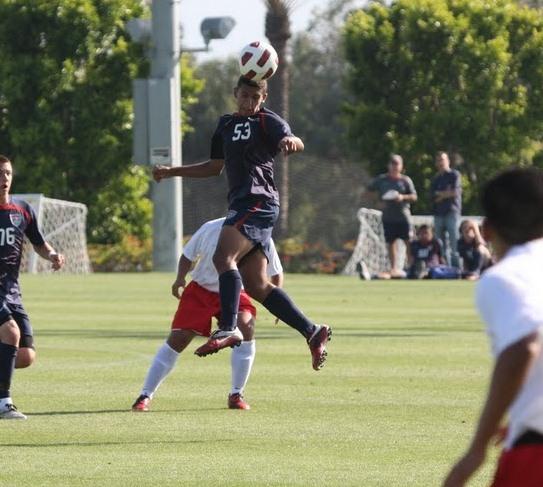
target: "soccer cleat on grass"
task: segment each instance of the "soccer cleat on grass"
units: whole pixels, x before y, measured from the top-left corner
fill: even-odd
[[[0,412],[0,419],[15,419],[24,420],[28,418],[22,413],[18,411],[16,407],[12,404],[7,404]]]
[[[198,348],[194,353],[201,357],[215,353],[224,348],[230,347],[232,348],[240,345],[243,337],[238,328],[231,331],[225,330],[217,330],[211,335],[206,343]]]
[[[323,367],[327,356],[326,346],[327,342],[331,340],[332,329],[326,325],[316,325],[315,331],[307,341],[312,355],[312,365],[314,370],[318,371]]]
[[[250,405],[244,400],[243,396],[239,393],[235,393],[233,394],[229,394],[228,399],[228,408],[231,409],[249,410],[250,409]]]
[[[137,412],[145,412],[149,411],[150,407],[150,403],[151,401],[149,397],[145,395],[140,395],[136,400],[132,406],[132,411]]]

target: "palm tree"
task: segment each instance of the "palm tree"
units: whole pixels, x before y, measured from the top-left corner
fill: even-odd
[[[265,19],[265,34],[279,56],[279,66],[275,76],[268,81],[270,87],[268,101],[270,108],[284,118],[288,120],[289,94],[289,70],[287,52],[288,41],[292,36],[290,15],[297,0],[264,0],[267,11]],[[288,158],[278,155],[279,181],[279,190],[281,194],[281,211],[279,225],[280,236],[285,236],[288,231],[289,199],[289,181]]]

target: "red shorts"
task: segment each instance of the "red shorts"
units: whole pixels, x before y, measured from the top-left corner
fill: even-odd
[[[212,292],[202,287],[193,280],[184,290],[181,296],[178,307],[172,322],[172,330],[180,329],[189,330],[203,336],[210,336],[211,330],[212,318],[214,317],[218,320],[220,317],[220,298],[218,293]],[[238,311],[239,313],[248,312],[254,317],[256,317],[256,310],[246,292],[242,290],[240,296],[240,301]]]
[[[543,444],[528,444],[515,447],[503,452],[499,460],[497,469],[492,487],[539,487],[543,486]]]

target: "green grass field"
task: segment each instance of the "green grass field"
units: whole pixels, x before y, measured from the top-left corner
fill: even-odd
[[[150,414],[136,414],[128,411],[140,388],[149,363],[167,333],[176,302],[169,294],[173,274],[100,275],[85,276],[23,276],[25,302],[35,329],[39,360],[31,368],[17,371],[12,389],[14,401],[30,418],[25,422],[5,421],[0,423],[0,486],[254,486],[438,486],[449,465],[465,448],[485,391],[490,359],[486,339],[472,304],[473,285],[465,282],[366,282],[342,276],[287,276],[286,288],[308,315],[335,327],[327,365],[320,373],[311,369],[309,352],[301,336],[284,324],[274,325],[271,316],[261,308],[257,326],[257,358],[246,393],[252,411],[232,411],[225,408],[230,381],[229,351],[202,359],[192,353],[199,341],[195,341],[179,359],[178,366],[156,394]],[[470,485],[488,486],[496,453]]]

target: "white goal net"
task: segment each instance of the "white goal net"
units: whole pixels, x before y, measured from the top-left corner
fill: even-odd
[[[29,203],[36,213],[39,227],[45,239],[60,253],[64,254],[67,262],[60,272],[81,274],[91,272],[91,268],[87,250],[86,231],[86,224],[87,208],[84,204],[44,197],[42,194],[18,194],[13,196]],[[25,239],[21,264],[21,272],[42,273],[52,272],[50,263],[38,256],[34,251],[29,241]]]
[[[359,233],[356,245],[351,256],[344,269],[342,274],[352,275],[356,275],[358,265],[364,261],[371,275],[390,270],[390,266],[387,247],[384,238],[384,233],[381,216],[382,212],[374,209],[360,208],[357,215],[360,225]],[[415,229],[424,224],[433,226],[433,216],[429,215],[412,215],[412,223]],[[400,269],[405,262],[405,246],[402,241],[399,241],[400,249]],[[461,219],[472,219],[480,223],[482,219],[480,216],[462,216]]]

